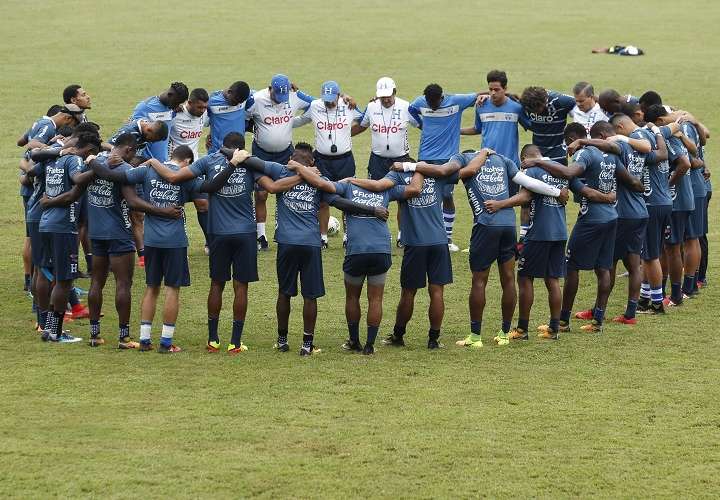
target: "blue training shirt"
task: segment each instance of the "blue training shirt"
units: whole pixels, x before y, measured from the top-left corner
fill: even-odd
[[[680,177],[675,185],[670,185],[670,192],[673,203],[673,211],[693,211],[695,207],[694,200],[694,196],[690,177],[692,169],[689,169],[686,174]],[[689,158],[688,152],[681,140],[679,138],[672,135],[669,129],[660,128],[666,136],[666,140],[668,151],[668,159],[670,166],[670,172],[674,171],[676,167],[676,163],[682,156]]]
[[[694,197],[696,198],[704,198],[707,194],[706,182],[703,173],[704,168],[691,168],[690,174]],[[703,152],[700,142],[700,137],[697,129],[691,122],[684,122],[681,126],[682,131],[696,146],[698,150],[698,158],[702,160]]]
[[[192,195],[202,183],[202,179],[197,179],[176,185],[162,179],[154,169],[146,165],[142,165],[125,172],[127,182],[131,184],[141,184],[143,188],[143,198],[149,203],[160,208],[175,206],[183,207],[184,204],[192,199]],[[185,226],[185,216],[183,212],[183,217],[176,219],[167,218],[149,214],[145,215],[144,236],[144,242],[145,246],[160,248],[181,248],[189,246]],[[165,165],[174,170],[179,170],[178,166],[173,163],[165,163]]]
[[[127,240],[132,238],[131,224],[128,205],[122,194],[122,186],[117,183],[96,177],[87,187],[88,231],[90,239],[105,240]],[[124,161],[122,164],[112,167],[112,169],[124,172],[130,171],[133,167]],[[95,158],[100,164],[107,165],[108,153],[101,153]]]
[[[567,231],[565,207],[555,197],[532,193],[533,197],[531,201],[529,210],[530,222],[525,238],[529,241],[567,241]],[[556,178],[540,167],[530,167],[523,172],[528,176],[560,189],[567,188],[569,184],[567,179]]]
[[[321,191],[305,182],[301,182],[286,192],[277,193],[277,205],[275,238],[278,243],[284,244],[320,247],[321,243],[318,215],[321,200],[330,203],[336,196]],[[275,180],[297,175],[289,170],[282,164],[266,161],[264,171],[266,175]]]
[[[491,99],[487,99],[483,104],[475,108],[475,130],[482,135],[482,148],[489,148],[510,159],[518,166],[520,165],[519,155],[518,122],[523,113],[521,104],[507,97],[505,103],[499,106],[494,105]]]
[[[246,234],[256,232],[256,222],[254,204],[254,183],[263,175],[252,170],[244,168],[242,164],[236,167],[226,183],[216,192],[210,193],[208,233],[215,235]],[[194,162],[189,168],[196,177],[204,177],[209,180],[221,173],[223,169],[228,168],[230,164],[227,158],[219,151],[208,155]]]
[[[593,146],[588,146],[574,153],[573,161],[584,170],[583,175],[585,181],[584,185],[606,194],[616,190],[616,180],[615,171],[619,166],[623,168],[620,158],[615,155],[604,153]],[[584,183],[575,177],[568,186],[575,194],[580,196],[580,210],[578,216],[578,221],[595,224],[608,223],[618,218],[615,204],[591,202],[579,193]]]
[[[656,153],[658,146],[656,136],[652,131],[646,128],[639,128],[631,136],[636,132],[643,138],[649,140],[652,146],[652,150],[646,157],[646,162],[645,173],[643,179],[645,190],[644,194],[647,206],[668,206],[672,205],[672,198],[670,192],[670,187],[668,182],[669,170],[669,160],[657,161]]]
[[[565,163],[567,151],[564,141],[564,131],[567,121],[567,116],[576,104],[572,96],[549,90],[546,108],[542,113],[537,113],[525,111],[526,116],[521,119],[521,124],[533,132],[532,143],[536,145],[541,149],[542,155],[558,162]]]
[[[44,144],[48,144],[52,138],[56,135],[56,126],[53,120],[48,117],[44,117],[33,123],[27,134],[28,141],[35,140],[43,143]],[[33,189],[24,185],[20,185],[20,192],[21,196],[28,196],[32,195]]]
[[[230,132],[237,132],[244,135],[246,130],[246,109],[250,107],[254,101],[251,94],[247,101],[233,106],[229,104],[224,95],[223,90],[219,90],[212,93],[208,102],[208,106],[207,110],[211,136],[211,145],[207,153],[213,153],[217,151],[221,148],[224,137]]]
[[[389,230],[386,222],[374,216],[350,214],[346,215],[347,237],[346,255],[351,255],[375,253],[391,254],[391,239]],[[372,192],[349,183],[336,183],[335,186],[337,195],[354,202],[374,207],[388,207],[390,202],[404,199],[405,186],[397,185],[387,190],[380,192]]]
[[[487,226],[512,227],[516,225],[514,208],[507,207],[491,214],[485,210],[484,202],[490,200],[504,200],[510,198],[510,182],[519,171],[517,165],[510,159],[498,154],[494,154],[489,156],[480,170],[472,177],[463,179],[463,183],[466,189],[470,206],[473,213],[473,223]],[[450,160],[459,164],[464,167],[480,153],[475,152],[456,154]]]
[[[418,157],[420,161],[435,160],[446,160],[459,152],[462,112],[475,104],[478,94],[452,94],[443,96],[440,106],[435,110],[430,108],[424,96],[417,97],[410,105],[408,110],[418,123],[422,122],[422,129]]]
[[[142,133],[140,122],[140,118],[135,120],[131,120],[125,124],[106,141],[111,145],[115,145],[117,138],[122,135],[126,134],[130,134],[136,139],[136,149],[141,156],[144,149],[145,149],[147,142]]]
[[[422,189],[419,195],[400,204],[400,226],[403,241],[406,246],[422,246],[447,245],[448,239],[445,230],[442,208],[443,188],[446,184],[456,184],[458,180],[458,173],[456,172],[448,176],[439,178],[425,177]],[[384,177],[391,180],[395,185],[408,186],[411,182],[413,173],[391,171]]]
[[[643,193],[632,190],[623,184],[618,182],[617,191],[617,206],[616,206],[618,218],[629,219],[643,219],[648,217],[648,213]],[[628,143],[622,142],[617,142],[621,149],[621,153],[620,157],[625,167],[630,174],[638,179],[642,180],[645,169],[645,155],[634,150]]]
[[[162,121],[166,123],[169,131],[176,112],[161,102],[158,96],[152,96],[136,105],[130,120],[137,120],[143,118],[152,121]],[[143,152],[138,151],[138,155],[150,158],[154,158],[162,162],[168,161],[169,137],[168,133],[168,137],[164,140],[147,143],[144,148]]]
[[[83,171],[84,162],[81,157],[74,155],[65,155],[52,162],[47,162],[45,166],[45,192],[49,198],[53,198],[71,190],[74,184],[71,178]],[[43,211],[40,221],[40,232],[46,232],[72,234],[78,234],[79,201],[75,201],[68,206],[49,207]]]

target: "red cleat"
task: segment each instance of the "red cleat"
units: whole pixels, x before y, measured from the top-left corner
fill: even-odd
[[[627,318],[623,315],[622,315],[615,317],[612,321],[616,323],[624,324],[629,325],[636,325],[637,323],[637,319],[635,318]]]
[[[89,317],[89,309],[85,306],[81,304],[77,304],[72,307],[71,313],[72,319],[83,319]]]
[[[576,319],[584,320],[588,321],[593,319],[593,312],[591,308],[590,310],[586,310],[578,312],[574,315]]]
[[[144,268],[145,266],[145,261],[144,256],[140,256],[138,259],[137,264],[138,267],[140,267]]]

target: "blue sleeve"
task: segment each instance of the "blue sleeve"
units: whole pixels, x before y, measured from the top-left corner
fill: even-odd
[[[663,126],[659,128],[663,136],[666,141],[669,140],[672,135],[671,129],[667,126]]]
[[[191,195],[199,190],[204,181],[202,178],[196,178],[183,182],[182,187],[186,194],[185,199],[187,201],[192,197]]]
[[[408,107],[408,111],[413,118],[418,122],[419,126],[418,128],[422,128],[422,118],[419,110],[416,106],[415,102]]]
[[[389,190],[390,201],[396,201],[405,199],[405,192],[406,186],[397,185]]]
[[[148,169],[148,166],[139,166],[125,172],[126,178],[127,183],[132,184],[141,184],[145,181]]]
[[[131,116],[131,120],[137,120],[137,119],[146,117],[147,113],[145,107],[145,103],[146,102],[142,101],[136,105]]]
[[[251,108],[255,102],[254,97],[255,96],[251,94],[246,100],[244,104],[244,109],[247,110]]]
[[[45,123],[36,130],[34,134],[28,136],[28,140],[37,140],[41,142],[46,143],[52,138],[55,131],[50,126],[48,123]]]
[[[391,171],[389,171],[384,178],[387,179],[391,180],[394,184],[395,186],[399,185],[403,185],[405,184],[404,180],[400,174],[399,172]]]
[[[573,162],[577,165],[582,168],[584,173],[587,168],[590,161],[588,150],[583,149],[578,151],[573,158]]]
[[[458,164],[462,167],[463,167],[467,166],[468,160],[465,154],[461,153],[456,153],[458,154],[454,154],[450,159],[449,162],[453,162]]]
[[[324,202],[328,204],[330,204],[336,199],[340,197],[338,194],[332,193],[322,192],[321,190],[320,194],[321,194],[320,198],[322,202]]]
[[[576,104],[574,97],[564,94],[560,94],[558,101],[560,105],[559,107],[566,109],[568,112],[574,108]]]
[[[253,181],[253,182],[257,182],[260,178],[267,176],[264,174],[253,170],[252,172],[251,170]]]
[[[78,157],[74,157],[65,161],[69,162],[68,163],[67,167],[69,176],[72,180],[77,175],[83,172],[84,163],[82,159]]]
[[[511,160],[509,158],[503,157],[503,159],[508,175],[508,179],[512,179],[516,176],[519,171],[519,170],[516,164]]]
[[[205,156],[192,163],[189,167],[190,171],[192,172],[195,177],[203,176],[207,175],[208,165],[208,159],[207,161],[208,156]]]
[[[463,110],[475,105],[477,98],[476,92],[471,94],[457,94],[453,96],[455,103],[459,105]]]
[[[267,162],[266,160],[265,165],[264,173],[273,180],[277,180],[288,176],[288,172],[285,166],[274,162]]]
[[[475,122],[474,127],[476,131],[480,134],[482,133],[482,122],[480,113],[480,109],[479,107],[475,109]]]
[[[348,197],[348,193],[350,192],[351,188],[349,183],[346,183],[334,182],[334,185],[336,190],[336,194],[346,198]]]
[[[308,104],[310,104],[316,98],[303,92],[299,90],[296,93],[297,97],[301,100]]]

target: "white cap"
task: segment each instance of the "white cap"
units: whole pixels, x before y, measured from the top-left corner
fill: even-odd
[[[383,77],[378,80],[376,87],[377,91],[376,92],[376,97],[387,97],[392,96],[396,88],[394,80],[388,77]]]

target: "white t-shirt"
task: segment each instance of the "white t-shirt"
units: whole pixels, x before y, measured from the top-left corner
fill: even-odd
[[[588,137],[591,128],[596,122],[608,120],[608,117],[597,102],[588,112],[581,111],[577,105],[570,111],[570,115],[573,121],[581,124],[585,127]]]
[[[418,123],[408,112],[409,103],[402,99],[396,98],[394,104],[390,109],[382,106],[380,99],[370,102],[367,106],[360,125],[371,130],[371,148],[373,153],[379,156],[389,158],[397,158],[409,153],[408,132],[408,124],[417,127]]]
[[[353,122],[361,120],[362,114],[356,109],[350,109],[343,100],[339,99],[337,105],[331,109],[326,108],[324,101],[316,98],[310,105],[306,112],[301,116],[293,118],[293,128],[312,122],[315,132],[315,149],[323,155],[336,156],[347,153],[352,150],[351,130]],[[337,149],[334,153],[331,149],[334,143]]]
[[[310,104],[300,99],[295,92],[290,92],[288,101],[284,103],[274,103],[270,97],[270,90],[266,88],[253,94],[254,102],[246,111],[247,115],[253,119],[255,128],[254,137],[256,143],[265,151],[274,153],[284,151],[292,143],[293,133],[293,126],[292,121],[297,111],[306,110]]]
[[[204,127],[208,125],[207,111],[198,117],[188,112],[185,104],[183,104],[180,111],[176,113],[170,128],[169,137],[169,154],[178,146],[185,145],[191,148],[194,154],[196,161],[199,157],[199,142]]]

